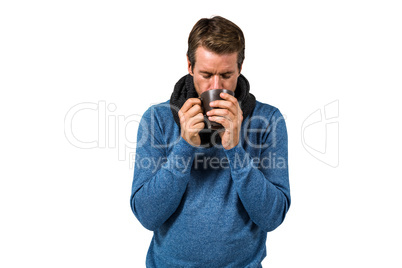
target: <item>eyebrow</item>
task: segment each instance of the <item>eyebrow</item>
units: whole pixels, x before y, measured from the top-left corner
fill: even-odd
[[[221,75],[229,75],[234,73],[234,71],[229,71],[227,72],[219,74]],[[210,75],[212,75],[212,73],[205,71],[200,71],[200,73]]]

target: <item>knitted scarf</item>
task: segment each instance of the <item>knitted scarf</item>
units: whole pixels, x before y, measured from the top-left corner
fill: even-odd
[[[186,101],[187,99],[192,98],[199,98],[198,94],[195,89],[194,85],[193,78],[189,73],[180,79],[176,84],[173,92],[170,99],[170,105],[172,114],[176,123],[180,129],[180,120],[178,114],[178,112]],[[238,77],[237,86],[235,92],[235,96],[238,101],[243,113],[243,118],[246,119],[250,115],[254,108],[256,103],[255,97],[250,92],[250,86],[248,81],[242,74]],[[211,137],[215,137],[219,139],[219,135],[213,135],[215,130],[209,130],[206,128],[199,133],[201,138],[201,145],[205,147],[210,147],[214,144],[218,144],[219,140],[211,141]]]

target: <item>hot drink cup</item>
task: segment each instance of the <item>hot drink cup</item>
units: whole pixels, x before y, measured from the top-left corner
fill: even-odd
[[[202,93],[200,97],[202,103],[203,113],[205,117],[205,121],[207,125],[208,129],[216,130],[223,129],[223,126],[220,124],[215,122],[209,121],[206,115],[207,112],[213,109],[221,109],[219,108],[214,108],[209,105],[212,102],[216,100],[223,100],[220,96],[221,93],[227,93],[233,96],[234,96],[234,92],[230,90],[224,89],[212,89]]]

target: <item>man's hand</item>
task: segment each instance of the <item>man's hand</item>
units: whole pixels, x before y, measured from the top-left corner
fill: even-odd
[[[219,123],[226,129],[219,133],[222,141],[222,146],[227,150],[228,150],[234,147],[239,143],[241,126],[243,119],[243,113],[237,100],[234,96],[226,93],[221,93],[220,96],[223,100],[218,100],[210,103],[210,106],[214,108],[222,108],[220,109],[214,109],[208,112],[207,115],[209,120]]]
[[[181,131],[181,137],[187,141],[187,142],[193,146],[200,146],[201,142],[201,137],[200,139],[199,132],[205,127],[203,112],[202,114],[201,100],[197,98],[189,98],[184,104],[178,113],[180,119]]]

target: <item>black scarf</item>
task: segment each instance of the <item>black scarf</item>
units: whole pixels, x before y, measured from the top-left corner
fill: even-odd
[[[198,94],[195,89],[194,85],[193,78],[189,73],[180,79],[176,84],[173,92],[170,99],[170,105],[172,114],[176,123],[180,129],[180,120],[178,114],[178,112],[186,101],[187,99],[192,98],[199,98]],[[248,80],[241,74],[238,78],[237,85],[235,92],[235,96],[239,103],[243,113],[243,118],[246,119],[250,115],[253,110],[255,106],[256,101],[255,96],[249,93],[250,87]],[[200,132],[201,141],[201,145],[206,147],[210,147],[214,143],[211,139],[211,137],[217,137],[219,140],[219,135],[213,135],[215,131],[205,129]]]

